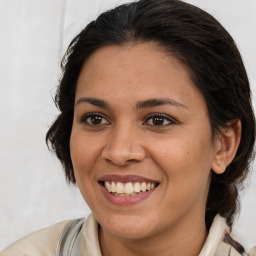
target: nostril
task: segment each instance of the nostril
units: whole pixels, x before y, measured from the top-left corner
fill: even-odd
[[[137,163],[143,161],[145,158],[146,154],[143,149],[131,150],[127,150],[125,149],[121,150],[117,150],[109,148],[108,149],[104,149],[102,153],[102,158],[109,163],[112,163],[120,166],[124,166],[129,164],[132,163]]]

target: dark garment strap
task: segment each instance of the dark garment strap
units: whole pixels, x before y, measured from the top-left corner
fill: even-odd
[[[65,226],[63,230],[57,246],[56,252],[56,256],[80,256],[80,243],[81,231],[82,225],[84,221],[84,217],[80,219],[72,220]]]
[[[223,240],[226,244],[228,244],[236,250],[239,254],[243,256],[247,256],[248,255],[245,251],[244,247],[239,243],[232,238],[229,233],[226,233]],[[229,254],[230,256],[230,251]]]

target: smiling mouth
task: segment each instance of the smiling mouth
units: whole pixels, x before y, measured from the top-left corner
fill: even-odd
[[[136,196],[136,195],[144,193],[154,189],[160,184],[156,182],[144,182],[146,181],[140,182],[127,182],[127,183],[112,181],[101,181],[102,186],[110,193],[111,193],[117,196]]]

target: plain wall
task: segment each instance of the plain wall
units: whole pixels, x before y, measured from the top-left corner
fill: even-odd
[[[45,136],[47,129],[58,113],[52,100],[60,74],[59,65],[63,54],[69,42],[90,20],[95,18],[99,13],[124,1],[104,0],[0,0],[0,163],[0,249],[19,238],[33,231],[62,220],[80,217],[89,214],[89,210],[76,188],[66,184],[61,165],[53,154],[48,151],[45,142]],[[256,81],[256,0],[242,0],[187,0],[211,13],[222,23],[235,39],[243,57],[248,73],[254,95],[253,101],[255,105]],[[241,193],[242,201],[242,210],[234,229],[234,236],[248,248],[256,243],[256,175],[252,174],[251,181],[247,182],[245,191]]]

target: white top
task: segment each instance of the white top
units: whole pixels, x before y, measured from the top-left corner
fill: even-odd
[[[0,254],[2,256],[56,256],[56,248],[63,229],[69,221],[65,221],[35,232],[21,239],[9,246],[3,251]],[[229,232],[229,229],[226,224],[225,219],[217,215],[214,220],[210,229],[208,236],[199,256],[234,256],[249,255],[247,254],[240,254],[230,245],[223,241],[225,234]],[[82,226],[81,239],[81,245],[80,250],[81,256],[102,256],[100,249],[98,237],[98,224],[91,213]],[[255,248],[250,251],[249,256],[256,256]]]

